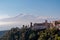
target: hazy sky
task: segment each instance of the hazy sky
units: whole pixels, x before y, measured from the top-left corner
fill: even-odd
[[[51,20],[55,20],[53,18],[59,18],[60,19],[60,0],[0,0],[0,30],[6,30],[6,29],[9,29],[13,27],[19,26],[19,27],[24,24],[24,25],[30,23],[30,22],[41,22],[41,21],[44,21],[44,19],[47,19],[50,20],[51,19]],[[16,18],[12,18],[13,17],[17,16]],[[38,17],[36,17],[37,15]],[[6,20],[5,18],[7,18]],[[18,16],[17,15],[18,15]],[[11,18],[10,18],[11,17]]]
[[[24,14],[29,14],[43,16],[51,16],[58,17],[59,19],[60,15],[60,0],[0,0],[0,19],[4,18],[8,18],[11,17],[16,16],[23,13]]]

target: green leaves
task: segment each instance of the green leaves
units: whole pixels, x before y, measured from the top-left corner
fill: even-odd
[[[59,35],[60,32],[55,27],[52,27],[53,28],[41,29],[41,30],[32,30],[30,27],[28,30],[27,28],[22,28],[22,29],[20,29],[20,31],[17,30],[17,31],[14,31],[12,32],[12,31],[9,31],[9,33],[8,34],[7,37],[9,36],[9,39],[7,38],[8,40],[10,39],[11,40],[10,38],[12,38],[13,39],[14,37],[13,36],[15,36],[15,38],[18,38],[22,40],[60,40],[60,36]],[[15,30],[16,30],[16,29]],[[15,32],[15,33],[14,32]],[[18,35],[17,34],[18,34]],[[16,36],[17,35],[17,36]]]

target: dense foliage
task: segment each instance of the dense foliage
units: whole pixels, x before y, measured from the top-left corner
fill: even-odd
[[[15,29],[13,29],[13,31],[10,30],[7,34],[4,35],[4,36],[2,37],[3,39],[2,40],[16,40],[17,39],[17,40],[60,40],[60,30],[58,30],[57,28],[53,27],[54,28],[40,29],[40,30],[32,30],[31,28],[21,28],[20,30],[18,27],[17,29],[15,28]],[[18,29],[19,29],[19,30]],[[1,40],[1,39],[0,39]]]

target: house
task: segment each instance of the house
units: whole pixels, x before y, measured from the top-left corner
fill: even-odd
[[[60,31],[60,20],[56,21],[55,22],[55,27],[59,29]]]
[[[37,29],[35,30],[42,29],[49,28],[50,27],[50,23],[46,22],[48,21],[46,19],[45,22],[41,23],[34,23],[32,27],[32,29]]]

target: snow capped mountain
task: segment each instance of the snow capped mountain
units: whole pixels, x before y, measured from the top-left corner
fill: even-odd
[[[57,19],[55,17],[47,16],[49,17],[45,16],[38,16],[27,14],[21,14],[19,15],[15,16],[17,17],[8,18],[0,20],[0,26],[3,30],[4,28],[7,29],[11,28],[15,26],[16,27],[21,27],[23,25],[29,25],[30,22],[34,22],[33,23],[37,22],[41,23],[39,22],[44,22],[45,20],[52,21]],[[2,27],[3,25],[3,29]]]
[[[19,15],[15,16],[17,17],[8,18],[0,20],[0,21],[5,22],[10,22],[14,23],[12,22],[16,23],[14,22],[19,23],[23,23],[21,24],[25,23],[29,22],[27,23],[32,22],[44,22],[46,20],[50,21],[55,20],[57,19],[55,17],[47,16],[36,16],[28,14],[21,14]]]

